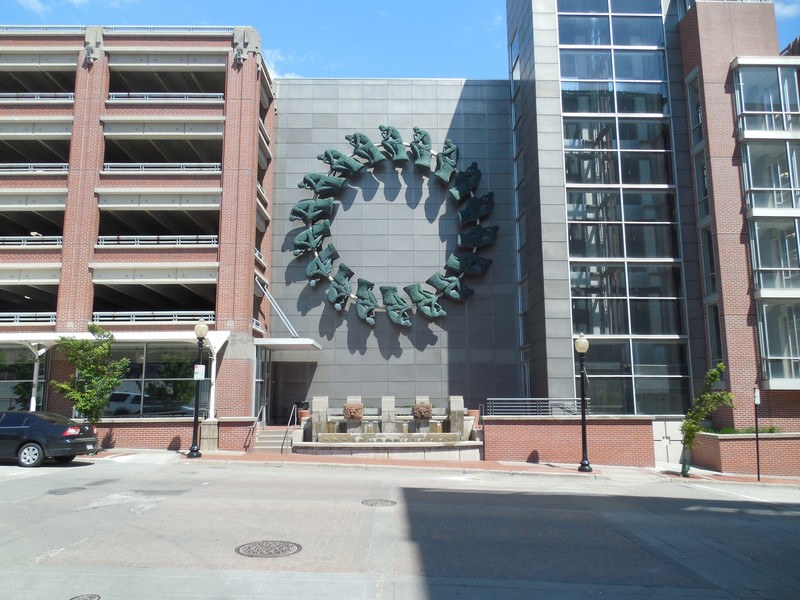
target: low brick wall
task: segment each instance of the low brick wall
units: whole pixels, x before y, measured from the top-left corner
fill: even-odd
[[[691,452],[692,464],[699,467],[725,473],[757,474],[756,444],[755,434],[736,434],[722,435],[707,433],[699,433],[696,438],[697,443]],[[759,434],[759,448],[761,471],[762,475],[800,476],[800,433],[782,434]]]
[[[581,458],[581,417],[516,417],[483,417],[485,459],[497,461],[573,463],[579,465]],[[587,419],[587,441],[588,457],[591,464],[648,467],[655,467],[653,433],[653,418],[642,416],[618,416],[610,417],[592,416]]]
[[[191,445],[193,421],[191,418],[170,418],[166,419],[152,418],[143,419],[139,418],[133,419],[125,418],[101,421],[97,426],[97,433],[100,447],[105,449],[114,448],[160,449],[176,451],[189,449]]]
[[[218,433],[219,437],[218,446],[218,450],[248,452],[252,451],[255,444],[255,432],[253,429],[254,418],[237,418],[219,418]]]

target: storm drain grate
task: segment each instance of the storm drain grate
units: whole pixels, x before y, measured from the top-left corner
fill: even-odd
[[[244,544],[236,548],[236,552],[241,555],[249,557],[256,557],[271,558],[287,556],[297,553],[302,550],[301,545],[292,542],[267,540],[265,541],[260,541]]]
[[[76,596],[70,599],[71,600],[99,600],[102,598],[98,595],[92,594],[86,594],[82,595]]]
[[[397,504],[395,501],[387,499],[369,499],[361,501],[363,505],[374,507],[387,507],[394,506]]]

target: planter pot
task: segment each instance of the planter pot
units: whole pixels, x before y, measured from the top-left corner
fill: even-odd
[[[305,410],[301,409],[297,411],[297,418],[298,424],[302,424],[303,419],[311,416],[311,414],[309,410]]]

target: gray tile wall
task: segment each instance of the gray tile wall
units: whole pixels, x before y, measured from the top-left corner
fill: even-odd
[[[520,387],[517,315],[513,186],[509,86],[507,81],[281,79],[277,83],[276,193],[272,202],[273,252],[270,290],[301,337],[313,337],[323,346],[322,352],[276,352],[276,379],[272,399],[280,408],[324,394],[341,403],[349,395],[361,395],[366,403],[379,402],[381,395],[396,395],[399,405],[423,394],[440,403],[449,395],[462,395],[472,407],[492,396],[518,396]],[[501,226],[496,244],[479,252],[494,262],[485,275],[465,280],[476,293],[464,303],[442,300],[447,316],[434,322],[414,313],[412,328],[400,329],[381,311],[373,328],[359,320],[352,305],[340,314],[327,302],[325,282],[314,288],[307,285],[305,271],[310,255],[294,258],[292,240],[303,226],[287,219],[293,204],[312,195],[296,186],[306,172],[327,172],[327,166],[315,157],[329,147],[350,152],[345,135],[360,131],[379,144],[379,124],[396,126],[407,143],[411,141],[414,125],[430,132],[436,152],[448,137],[460,147],[459,170],[476,161],[483,174],[477,193],[495,192],[495,209],[483,224]],[[456,204],[448,196],[446,187],[410,162],[404,167],[390,165],[389,160],[353,179],[337,199],[330,240],[356,276],[374,281],[377,300],[381,284],[399,288],[414,282],[422,283],[442,267],[455,249],[459,229]],[[273,316],[269,334],[278,338],[288,335],[283,324]]]

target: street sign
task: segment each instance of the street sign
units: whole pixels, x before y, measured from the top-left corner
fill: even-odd
[[[205,379],[205,365],[200,364],[198,365],[194,365],[194,380],[201,380]]]

